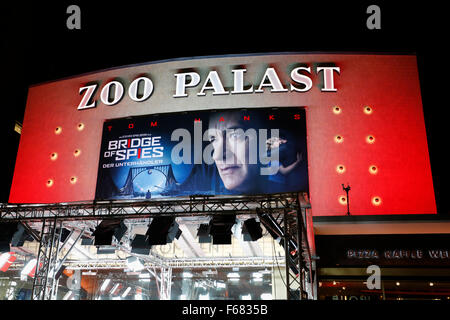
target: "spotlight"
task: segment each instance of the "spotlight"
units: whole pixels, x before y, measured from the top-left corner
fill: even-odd
[[[103,254],[115,254],[116,250],[116,248],[111,246],[100,246],[98,247],[97,248],[97,253],[98,255]]]
[[[215,216],[211,219],[209,227],[210,227],[210,234],[213,239],[213,244],[231,244],[231,238],[232,232],[231,230],[236,221],[236,215],[223,215],[221,216]]]
[[[93,234],[95,237],[94,245],[98,246],[107,245],[111,245],[113,235],[119,242],[127,230],[125,225],[122,220],[103,220],[96,228]]]
[[[261,221],[271,236],[278,242],[280,246],[284,247],[284,237],[285,235],[283,230],[276,220],[275,220],[271,214],[267,213],[259,213],[258,215]],[[294,260],[298,254],[298,250],[297,243],[290,239],[288,241],[289,260],[288,263],[291,270],[292,270],[297,276],[298,272],[296,264]]]
[[[11,240],[11,246],[16,247],[21,247],[23,246],[25,241],[31,241],[34,239],[33,238],[28,232],[22,224],[18,224],[17,229],[17,230],[14,234]]]
[[[17,222],[4,222],[0,224],[0,252],[10,252],[10,247],[19,247],[23,246],[25,241],[32,241],[33,239],[26,230],[24,226]]]
[[[181,230],[179,230],[179,226],[174,217],[157,217],[152,220],[146,233],[147,239],[148,244],[153,245],[164,245],[172,242],[175,238],[178,239],[181,234]]]
[[[260,226],[259,222],[257,222],[255,218],[252,218],[245,221],[242,227],[243,240],[246,241],[255,241],[261,238],[262,236],[262,229]]]
[[[211,242],[210,229],[210,225],[208,224],[200,224],[197,233],[199,243],[209,243]]]
[[[114,237],[118,240],[116,241],[120,241],[125,234],[127,230],[127,228],[123,220],[120,220],[119,224],[114,230]]]
[[[81,239],[81,245],[93,245],[94,243],[94,239],[87,237],[82,236]]]
[[[147,243],[145,235],[142,235],[136,234],[131,244],[131,252],[134,253],[145,255],[149,255],[151,246]]]
[[[280,238],[283,234],[283,230],[282,229],[277,222],[272,216],[271,214],[265,213],[260,213],[259,216],[261,222],[262,222],[266,229],[273,238],[276,239]]]

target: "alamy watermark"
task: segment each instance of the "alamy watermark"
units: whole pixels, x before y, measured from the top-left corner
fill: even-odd
[[[172,148],[171,157],[172,164],[191,164],[193,150],[193,164],[200,164],[204,163],[210,165],[214,163],[229,166],[238,164],[261,165],[260,170],[260,175],[272,175],[277,173],[279,168],[271,164],[278,163],[279,159],[279,145],[281,140],[279,136],[279,129],[270,129],[270,138],[268,129],[258,129],[250,128],[244,131],[242,128],[228,128],[224,130],[220,130],[215,128],[209,128],[202,135],[202,121],[194,122],[194,136],[192,137],[190,130],[179,128],[173,131],[171,137],[171,141],[180,141]],[[204,149],[202,147],[203,141],[210,142]],[[194,147],[192,151],[192,144]]]
[[[366,272],[366,273],[371,275],[367,278],[366,285],[369,290],[380,289],[381,289],[381,270],[379,266],[375,265],[371,265],[367,267]]]

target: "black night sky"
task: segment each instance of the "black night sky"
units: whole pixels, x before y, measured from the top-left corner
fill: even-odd
[[[444,47],[448,37],[446,12],[442,7],[409,2],[395,4],[376,1],[362,1],[351,3],[341,1],[308,3],[302,1],[288,2],[204,2],[138,2],[62,1],[43,4],[39,1],[31,3],[16,2],[2,6],[0,15],[2,117],[1,124],[3,143],[0,202],[7,202],[19,139],[19,135],[13,131],[15,120],[22,122],[29,85],[79,74],[129,64],[184,57],[247,53],[319,51],[328,52],[367,52],[412,53],[417,54],[429,148],[437,203],[440,216],[449,216],[448,169],[447,158],[449,106],[444,94],[449,91],[443,80],[446,73],[448,53]],[[65,11],[70,4],[78,4],[81,10],[81,30],[70,30],[65,26],[68,15]],[[370,30],[365,26],[368,15],[365,11],[370,4],[378,4],[381,10],[381,30]]]

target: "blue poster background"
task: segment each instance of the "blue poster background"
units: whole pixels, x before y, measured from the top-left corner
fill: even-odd
[[[282,108],[233,109],[229,110],[201,111],[151,115],[108,120],[104,122],[97,180],[96,200],[131,199],[146,199],[195,195],[266,194],[287,192],[308,191],[308,185],[305,110],[301,108]],[[204,150],[209,146],[217,146],[221,137],[213,137],[206,141],[194,140],[194,124],[201,121],[202,135],[208,128],[217,127],[231,129],[241,128],[245,131],[251,128],[256,130],[267,129],[269,140],[271,129],[279,129],[278,160],[262,164],[258,158],[258,163],[250,166],[243,164],[233,166],[221,164],[220,155],[213,153],[214,163],[208,164],[203,161],[194,163],[195,151]],[[175,163],[172,158],[172,149],[178,145],[181,140],[171,141],[172,132],[178,128],[190,133],[190,161]],[[260,174],[260,167],[276,166],[280,169],[276,174],[266,175]],[[184,149],[178,154],[187,156]],[[227,149],[226,144],[222,144],[223,150]],[[196,148],[193,143],[199,143]]]

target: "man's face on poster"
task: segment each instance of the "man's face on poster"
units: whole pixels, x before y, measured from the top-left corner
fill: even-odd
[[[254,138],[244,135],[245,129],[241,122],[240,113],[236,112],[228,112],[224,113],[218,112],[218,114],[211,117],[209,125],[209,138],[214,149],[213,154],[213,159],[217,167],[220,176],[226,189],[236,191],[245,191],[252,188],[257,182],[257,178],[259,175],[259,166],[256,164],[250,164],[249,158],[250,144],[258,142]]]

